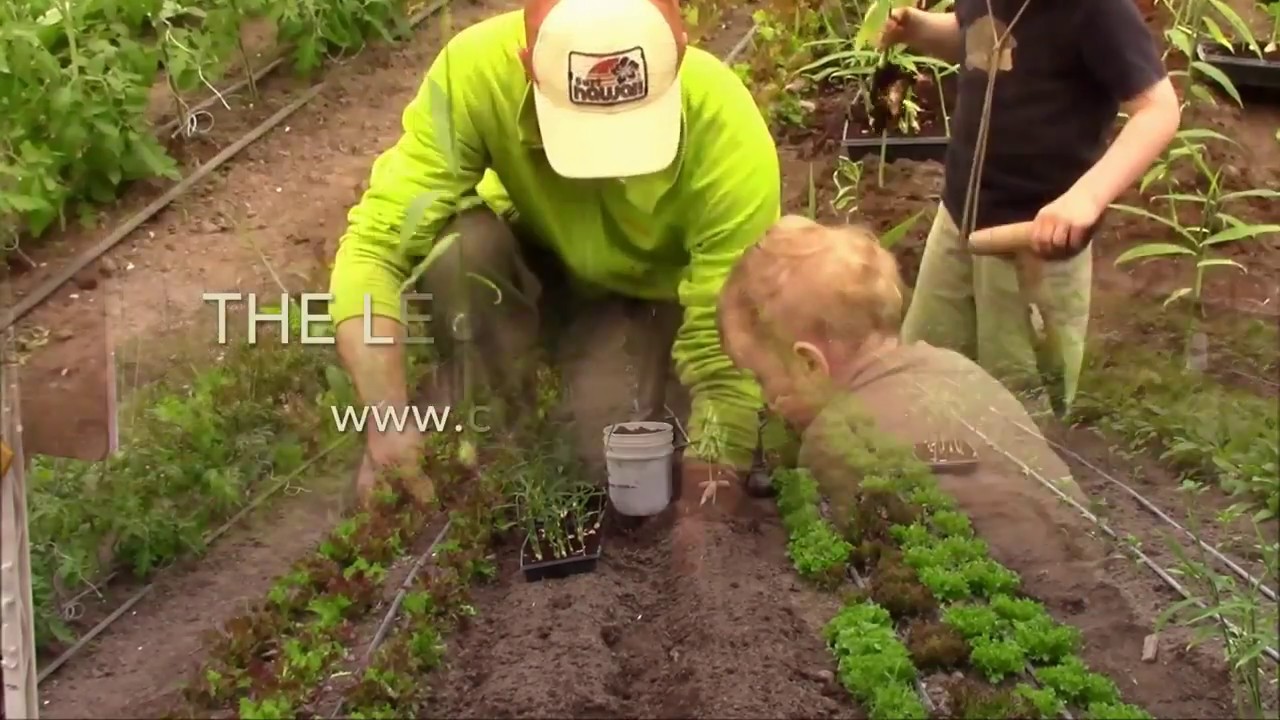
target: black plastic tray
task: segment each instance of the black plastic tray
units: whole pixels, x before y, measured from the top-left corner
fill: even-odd
[[[892,163],[898,160],[909,160],[921,162],[943,162],[950,139],[945,136],[905,137],[849,137],[849,122],[845,120],[843,146],[850,160],[857,161],[869,156],[878,158],[882,157],[882,144],[884,162]]]
[[[939,453],[930,447],[930,443],[916,443],[915,448],[916,455],[923,461],[929,463],[933,472],[941,474],[966,474],[972,472],[979,465],[979,459],[976,451],[969,443],[962,441],[942,441],[941,444],[948,447],[943,453]]]
[[[1196,48],[1199,59],[1220,70],[1238,90],[1248,89],[1265,91],[1269,94],[1280,93],[1280,62],[1259,58],[1246,48],[1238,48],[1237,54],[1225,54],[1218,45],[1201,44]]]
[[[603,551],[603,537],[605,525],[603,521],[600,527],[587,540],[587,553],[573,557],[534,561],[527,560],[529,537],[525,538],[520,547],[520,568],[529,583],[549,579],[559,579],[596,570]]]

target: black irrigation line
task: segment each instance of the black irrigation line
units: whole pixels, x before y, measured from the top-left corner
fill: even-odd
[[[303,92],[298,98],[225,148],[212,159],[198,168],[140,211],[126,220],[99,242],[78,254],[52,276],[38,286],[13,308],[0,315],[0,331],[7,329],[46,301],[60,288],[80,272],[112,249],[141,226],[215,170],[289,117],[327,88],[327,81],[321,81]],[[412,29],[448,5],[449,0],[436,0],[410,18],[409,25]],[[264,75],[279,65],[283,56],[257,72]],[[220,95],[216,94],[197,107],[205,107],[217,101]],[[225,92],[234,92],[238,85],[233,85]]]
[[[1055,494],[1059,499],[1075,508],[1080,514],[1093,523],[1105,534],[1124,548],[1174,590],[1203,609],[1209,609],[1202,600],[1194,596],[1167,570],[1154,561],[1140,549],[1125,542],[1108,524],[1060,489],[1038,472],[1029,467],[1015,456],[997,445],[979,430],[959,417],[955,418],[970,431],[983,440],[988,446],[1019,466],[1025,474],[1034,479]],[[1231,622],[1215,613],[1214,618],[1230,631],[1240,632]],[[1275,662],[1280,663],[1280,655],[1275,648],[1265,647],[1264,654]]]
[[[418,556],[409,572],[401,583],[395,595],[366,650],[361,661],[358,672],[362,672],[369,667],[377,651],[389,635],[398,615],[399,610],[410,589],[428,560],[434,557],[438,545],[444,540],[451,525],[451,520],[446,520],[444,525],[423,553]],[[345,704],[345,696],[339,698],[327,718],[338,718]]]
[[[37,684],[41,683],[53,674],[142,599],[153,591],[157,581],[153,580],[130,596],[123,604],[78,639],[74,644],[38,672]],[[227,532],[239,521],[277,492],[289,485],[291,481],[317,462],[349,441],[355,435],[343,435],[292,472],[278,479],[274,484],[231,517],[221,526],[207,535],[204,540],[206,547]],[[117,570],[98,583],[103,586],[119,574]],[[94,589],[92,588],[66,604],[70,605]]]
[[[921,700],[925,707],[931,714],[939,710],[929,695],[922,680],[919,675],[918,667],[913,681],[914,687],[917,695]],[[851,564],[846,567],[847,575],[855,584],[859,590],[866,591],[868,588],[867,582],[855,568]]]
[[[1244,581],[1257,588],[1272,601],[1277,601],[1277,595],[1275,591],[1216,548],[1200,539],[1196,534],[1182,525],[1129,485],[1111,475],[1071,449],[1015,422],[1014,424],[1022,431],[1044,441],[1058,452],[1068,456],[1111,484],[1115,485],[1139,503],[1142,507],[1174,529],[1185,535]]]

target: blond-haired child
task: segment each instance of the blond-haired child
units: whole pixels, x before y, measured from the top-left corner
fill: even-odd
[[[895,259],[868,230],[856,227],[828,227],[798,216],[782,217],[736,264],[724,285],[717,310],[723,346],[734,363],[755,375],[771,409],[802,433],[799,463],[813,471],[838,508],[848,501],[849,472],[842,472],[837,438],[855,415],[872,418],[879,430],[904,443],[963,441],[978,449],[982,460],[977,476],[945,483],[964,505],[996,490],[1011,490],[1044,499],[1052,494],[1037,477],[1082,499],[1064,463],[1051,451],[1021,403],[1004,386],[963,355],[920,342],[904,343],[899,336],[906,291]]]

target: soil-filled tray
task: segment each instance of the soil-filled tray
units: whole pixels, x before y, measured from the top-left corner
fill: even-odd
[[[843,133],[843,145],[848,156],[855,161],[870,156],[881,158],[888,164],[900,159],[919,161],[943,162],[948,144],[947,119],[955,106],[956,78],[953,74],[942,77],[941,86],[933,75],[914,78],[890,77],[884,88],[875,88],[877,112],[868,113],[865,103],[858,99],[850,106]],[[909,99],[917,108],[904,119],[902,107],[909,107],[908,103],[899,102],[900,97]],[[913,114],[915,121],[908,121]]]
[[[1235,46],[1229,49],[1217,44],[1205,44],[1198,46],[1197,51],[1200,59],[1221,71],[1238,90],[1245,89],[1261,90],[1273,93],[1280,91],[1280,50],[1264,51],[1261,57],[1246,46]]]
[[[965,441],[955,440],[937,440],[939,441],[916,443],[915,448],[916,455],[919,459],[930,464],[934,473],[961,474],[971,472],[976,468],[979,462],[978,455],[974,447]]]
[[[591,509],[582,520],[585,526],[582,532],[582,543],[578,539],[577,527],[580,519],[572,516],[565,518],[562,526],[563,536],[568,539],[569,553],[561,557],[551,542],[545,539],[544,531],[539,530],[537,552],[534,548],[535,539],[527,536],[520,548],[520,567],[527,581],[532,582],[548,579],[556,579],[594,571],[602,554],[605,510],[605,501],[603,495],[592,503]]]

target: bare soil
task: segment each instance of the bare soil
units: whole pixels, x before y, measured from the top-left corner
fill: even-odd
[[[292,494],[296,499],[267,506],[215,544],[205,556],[161,572],[155,579],[154,590],[40,686],[41,717],[90,719],[164,717],[179,708],[180,692],[202,655],[208,636],[222,621],[243,612],[265,595],[278,576],[288,571],[294,560],[309,552],[338,521],[343,512],[342,499],[347,473],[312,478]],[[104,599],[86,598],[81,630],[115,610],[140,585],[127,582],[108,588]]]
[[[475,718],[550,717],[651,718],[721,717],[726,718],[859,718],[832,677],[830,656],[821,639],[821,627],[838,609],[838,599],[801,586],[784,554],[785,536],[767,502],[760,502],[758,524],[708,523],[686,531],[700,534],[701,560],[697,574],[687,575],[672,536],[670,516],[650,522],[634,534],[607,538],[608,549],[595,573],[527,584],[515,569],[510,551],[499,583],[479,592],[477,623],[451,643],[450,668],[435,681],[436,700],[425,713],[433,717]]]

